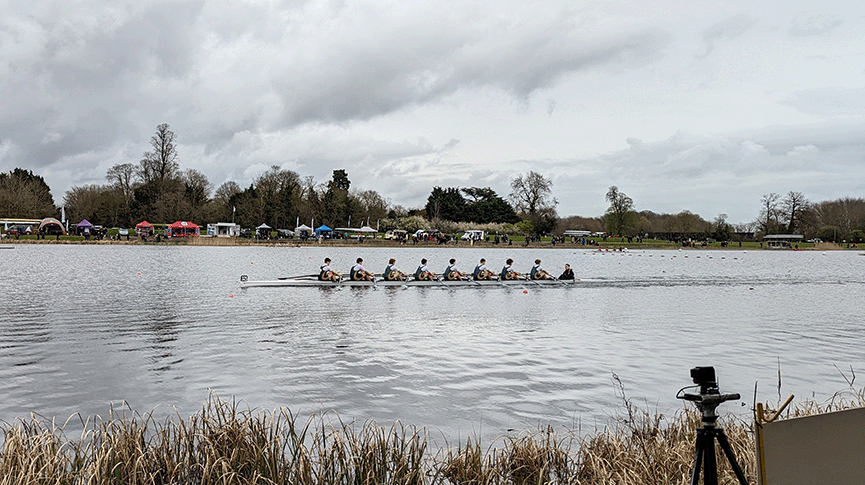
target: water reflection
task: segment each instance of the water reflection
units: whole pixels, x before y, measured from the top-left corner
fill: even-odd
[[[522,249],[383,248],[200,248],[22,245],[5,255],[0,288],[7,297],[0,302],[0,420],[36,412],[64,419],[76,411],[88,416],[107,413],[109,402],[126,401],[138,411],[176,406],[181,415],[195,413],[210,393],[247,400],[256,409],[289,406],[300,415],[334,409],[347,419],[375,419],[384,425],[395,420],[436,429],[450,438],[475,432],[488,436],[544,424],[604,424],[620,403],[610,374],[620,375],[630,397],[663,411],[680,405],[674,393],[689,382],[688,369],[696,365],[715,365],[723,389],[746,395],[760,381],[759,399],[775,398],[779,361],[785,393],[829,395],[845,385],[834,365],[844,369],[862,362],[860,298],[865,282],[865,259],[850,253],[693,252],[653,251],[614,254],[555,249],[543,250],[545,267],[558,268],[569,262],[581,280],[573,287],[444,288],[261,288],[241,290],[237,282],[240,273],[259,280],[310,272],[326,256],[349,262],[360,256],[373,265],[394,255],[408,269],[425,257],[437,267],[458,252],[460,261],[532,260]],[[33,266],[47,268],[52,278],[32,276]]]

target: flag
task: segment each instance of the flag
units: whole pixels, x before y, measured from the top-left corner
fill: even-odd
[[[233,213],[237,212],[236,211],[236,206],[233,206]]]
[[[65,222],[65,206],[62,206],[61,209],[61,222]]]

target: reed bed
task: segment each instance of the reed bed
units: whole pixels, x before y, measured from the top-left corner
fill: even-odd
[[[234,402],[211,396],[198,413],[186,419],[176,415],[158,421],[152,413],[141,415],[129,409],[111,409],[107,418],[80,422],[81,436],[67,437],[63,432],[69,423],[60,426],[37,415],[3,424],[0,454],[0,485],[85,484],[260,484],[349,485],[398,484],[412,485],[679,484],[689,483],[696,429],[700,426],[699,413],[686,407],[668,416],[639,408],[623,397],[624,408],[608,427],[587,434],[575,429],[557,431],[550,427],[501,438],[486,446],[472,437],[452,448],[431,450],[427,432],[399,423],[384,428],[371,421],[363,424],[344,423],[334,414],[324,414],[302,419],[285,408],[269,412],[252,410]],[[732,447],[747,476],[755,477],[753,442],[750,425],[737,418],[721,420]],[[807,401],[788,410],[785,416],[790,417],[860,406],[865,402],[862,390],[847,396],[840,395],[823,404]],[[737,483],[724,458],[719,456],[719,484]]]

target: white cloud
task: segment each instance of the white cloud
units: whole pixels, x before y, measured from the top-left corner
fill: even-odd
[[[863,124],[865,116],[865,54],[861,49],[865,6],[804,2],[670,4],[663,7],[646,2],[558,1],[446,2],[427,0],[399,3],[325,1],[220,3],[206,1],[142,2],[15,3],[0,19],[0,171],[23,167],[45,176],[58,201],[70,186],[104,182],[105,169],[116,163],[137,163],[157,125],[166,121],[179,136],[181,167],[201,170],[216,185],[231,179],[244,186],[273,164],[327,181],[333,169],[346,168],[354,187],[377,190],[396,204],[422,206],[432,186],[489,186],[506,196],[512,175],[534,169],[553,178],[561,214],[600,215],[607,186],[617,185],[645,209],[673,212],[688,209],[707,217],[725,211],[732,221],[750,219],[763,192],[799,190],[812,199],[862,194]]]

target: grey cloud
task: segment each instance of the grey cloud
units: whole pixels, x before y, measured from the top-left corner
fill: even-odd
[[[801,128],[779,127],[722,136],[680,132],[661,142],[645,143],[633,138],[628,138],[629,148],[586,159],[562,160],[547,164],[544,170],[555,175],[554,193],[562,203],[560,214],[601,215],[606,207],[601,190],[615,184],[635,200],[638,210],[674,213],[687,209],[709,219],[719,212],[726,212],[734,222],[745,222],[756,217],[760,195],[771,192],[785,193],[791,190],[801,191],[811,200],[823,200],[865,193],[865,182],[860,175],[865,154],[865,143],[861,138],[861,129],[855,125],[827,124]]]
[[[703,40],[706,46],[706,50],[704,57],[712,53],[718,40],[734,38],[739,36],[746,32],[755,22],[755,21],[744,14],[740,14],[718,23],[712,26],[703,32]]]
[[[843,20],[833,15],[817,15],[809,16],[799,15],[794,20],[788,31],[794,36],[803,37],[819,35],[832,31],[843,24]]]
[[[640,31],[598,35],[580,28],[572,17],[546,16],[532,22],[465,22],[417,16],[402,28],[383,29],[377,36],[360,36],[333,30],[316,57],[297,54],[280,64],[281,71],[273,81],[284,102],[283,124],[287,126],[307,122],[342,122],[368,119],[410,106],[445,97],[464,89],[496,88],[523,98],[542,88],[550,86],[563,75],[582,69],[620,63],[637,64],[651,60],[669,39],[661,31]]]
[[[793,107],[803,113],[821,115],[860,115],[865,115],[865,88],[852,88],[848,89],[826,87],[828,88],[813,89],[797,92],[782,102]]]

